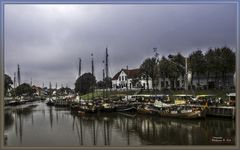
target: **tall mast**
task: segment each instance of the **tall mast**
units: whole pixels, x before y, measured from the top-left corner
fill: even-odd
[[[103,99],[104,97],[104,90],[106,85],[105,85],[104,81],[105,75],[105,70],[103,68],[102,72],[103,70],[103,84],[104,82],[103,86]]]
[[[21,79],[20,72],[20,65],[18,64],[17,76],[18,80],[18,87],[21,83]]]
[[[82,76],[81,75],[81,58],[79,58],[79,70],[78,77]]]
[[[128,70],[128,66],[126,66],[127,70],[127,74],[126,72],[127,76],[127,102],[128,100],[128,74],[129,76]]]
[[[188,83],[187,79],[188,73],[188,61],[186,56],[185,61],[185,90],[188,90]]]
[[[31,77],[30,85],[32,86],[32,79]]]
[[[106,69],[105,67],[106,73],[106,78],[110,77],[109,76],[108,62],[108,48],[106,48],[106,61],[105,59],[106,65]]]
[[[16,87],[16,73],[14,71],[14,90]]]
[[[49,83],[49,89],[52,89],[51,80]]]
[[[91,53],[92,61],[91,60],[92,68],[92,74],[94,77],[94,66],[93,53]]]
[[[93,81],[94,83],[93,77],[94,79],[94,66],[93,53],[91,53],[92,61],[92,77],[93,75],[92,82],[92,99],[94,99],[94,86],[93,83],[94,85]]]

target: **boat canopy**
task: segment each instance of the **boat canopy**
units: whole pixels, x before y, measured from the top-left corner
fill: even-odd
[[[167,104],[157,100],[156,99],[153,105],[156,107],[171,107],[173,105],[171,104]]]

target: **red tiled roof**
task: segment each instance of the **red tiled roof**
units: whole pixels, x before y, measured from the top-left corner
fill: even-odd
[[[124,69],[120,69],[122,70],[118,72],[112,79],[113,80],[117,80],[121,72],[123,71],[127,74],[128,78],[137,78],[140,74],[140,69],[134,69],[130,70]]]

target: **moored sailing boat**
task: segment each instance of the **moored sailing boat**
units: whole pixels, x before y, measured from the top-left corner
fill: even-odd
[[[169,105],[171,106],[159,107],[158,110],[158,114],[162,117],[170,117],[181,118],[190,119],[201,118],[205,118],[206,116],[207,109],[204,107],[200,107],[188,105]]]

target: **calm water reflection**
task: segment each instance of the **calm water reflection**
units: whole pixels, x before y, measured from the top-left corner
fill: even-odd
[[[212,137],[223,137],[231,141],[226,144],[235,144],[235,123],[232,119],[212,118],[208,118],[204,120],[193,120],[171,119],[156,117],[140,115],[116,113],[106,113],[87,115],[81,117],[73,115],[69,110],[62,108],[49,107],[41,102],[15,107],[5,107],[5,135],[7,135],[7,146],[132,146],[155,145],[194,145],[217,144],[224,144],[222,143],[212,141]]]

